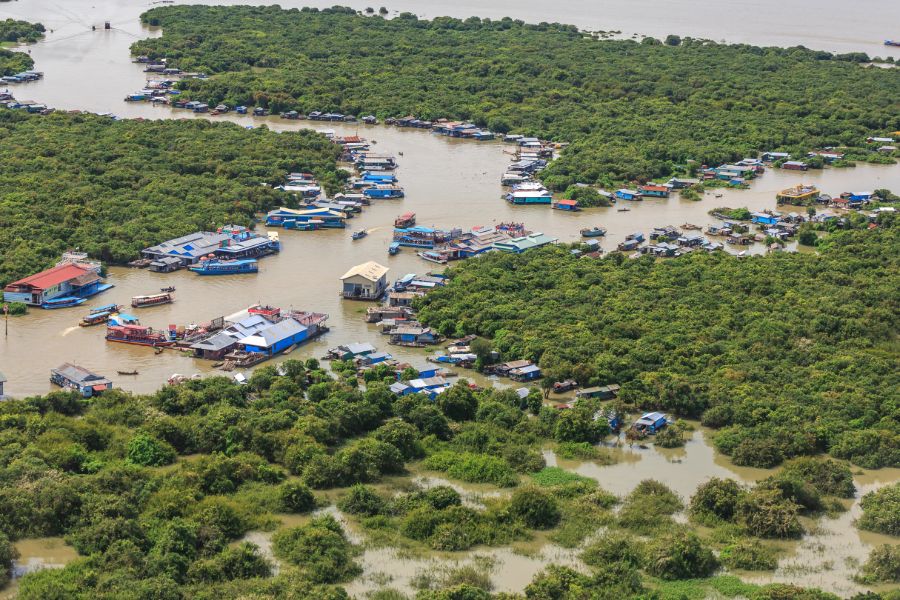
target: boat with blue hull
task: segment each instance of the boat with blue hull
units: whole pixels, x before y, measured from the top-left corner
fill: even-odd
[[[254,259],[223,260],[213,259],[201,260],[198,264],[189,267],[189,270],[200,275],[222,275],[243,274],[258,273],[258,261]]]
[[[76,297],[58,297],[44,302],[40,305],[42,309],[55,309],[72,307],[77,306],[86,302],[86,298]]]

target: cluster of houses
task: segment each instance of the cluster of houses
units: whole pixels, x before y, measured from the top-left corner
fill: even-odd
[[[504,195],[505,199],[512,204],[519,205],[530,205],[539,204],[550,205],[553,201],[552,195],[540,182],[535,179],[535,175],[546,167],[557,146],[543,142],[537,138],[523,136],[515,134],[509,134],[504,137],[505,142],[514,143],[516,147],[516,160],[508,166],[501,178],[501,185],[510,188],[509,192]]]
[[[375,200],[403,198],[405,194],[393,172],[397,167],[395,156],[372,153],[366,140],[355,136],[336,138],[331,139],[342,147],[342,159],[353,164],[359,175],[350,180],[347,190],[330,199],[323,196],[322,189],[311,173],[290,173],[286,183],[275,188],[296,195],[299,202],[298,208],[280,207],[269,212],[265,218],[268,226],[307,231],[328,228],[345,228],[347,220],[362,212],[363,207]]]
[[[42,72],[29,70],[18,73],[1,77],[0,78],[0,83],[5,84],[14,84],[25,83],[40,80],[44,76]]]
[[[531,232],[525,229],[524,224],[512,222],[487,226],[478,226],[466,231],[456,228],[449,230],[442,230],[426,227],[395,228],[393,245],[414,247],[422,250],[417,255],[430,262],[445,264],[450,261],[466,259],[492,251],[520,254],[530,249],[556,243],[558,238],[538,232]]]
[[[236,367],[249,367],[283,353],[287,354],[298,346],[328,331],[326,324],[328,314],[282,309],[277,307],[254,305],[246,310],[222,319],[219,327],[208,327],[201,334],[185,338],[178,346],[185,350],[190,350],[196,358],[218,361],[221,368],[228,371]]]
[[[141,250],[141,259],[129,264],[141,268],[145,267],[154,272],[166,273],[190,267],[210,258],[226,261],[253,260],[280,252],[281,246],[280,239],[276,232],[269,232],[263,235],[238,225],[226,225],[214,231],[200,231],[175,238]]]
[[[23,110],[29,113],[46,115],[51,113],[52,109],[48,108],[47,105],[31,101],[20,101],[7,91],[0,91],[0,107],[11,109]]]

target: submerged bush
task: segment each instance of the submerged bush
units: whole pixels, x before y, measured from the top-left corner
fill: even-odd
[[[537,488],[532,487],[517,489],[512,496],[509,509],[512,514],[523,520],[528,527],[535,529],[548,529],[557,525],[561,516],[560,510],[555,499],[545,492]]]
[[[386,502],[371,488],[365,485],[357,484],[350,488],[349,492],[338,501],[337,505],[339,509],[350,514],[366,516],[373,516],[382,513],[385,509]]]
[[[607,564],[619,562],[627,564],[637,568],[643,568],[646,550],[643,543],[628,534],[608,531],[588,546],[581,555],[582,560],[587,564],[593,566],[601,566]]]
[[[722,549],[719,557],[722,563],[728,568],[755,571],[774,570],[778,563],[776,551],[756,540],[743,540],[731,544]]]
[[[798,505],[789,500],[785,500],[779,491],[759,489],[743,495],[738,503],[736,512],[737,520],[755,535],[765,538],[797,538],[803,533],[803,529],[798,518]]]
[[[734,518],[739,500],[745,492],[741,486],[734,480],[728,479],[713,478],[698,487],[690,502],[689,511],[692,517],[701,523],[708,524],[716,520],[730,521]]]
[[[848,466],[835,460],[804,457],[789,461],[782,470],[781,475],[789,477],[795,477],[814,486],[820,493],[845,498],[852,498],[856,490],[851,472]]]
[[[863,513],[858,522],[858,526],[862,529],[898,536],[900,532],[900,482],[892,485],[885,486],[878,490],[868,493],[862,498],[861,505]]]
[[[516,485],[518,478],[508,462],[502,458],[485,454],[463,453],[444,451],[433,455],[424,461],[424,468],[445,472],[452,477],[464,481],[478,483],[491,483],[500,487],[510,487]]]
[[[867,561],[863,566],[860,579],[868,583],[900,583],[900,546],[884,544],[875,548],[871,551]]]
[[[646,567],[648,572],[663,579],[688,579],[710,576],[718,567],[718,563],[711,550],[705,547],[698,536],[692,533],[679,532],[673,535],[660,538],[649,549]]]
[[[278,557],[298,567],[310,581],[317,583],[333,583],[346,580],[360,572],[358,565],[352,560],[353,547],[347,539],[339,523],[331,515],[314,518],[308,525],[280,530],[273,537],[273,550]]]
[[[302,483],[294,481],[289,481],[282,484],[278,489],[279,509],[284,512],[293,513],[303,513],[308,512],[314,509],[316,505],[315,497],[309,487]]]

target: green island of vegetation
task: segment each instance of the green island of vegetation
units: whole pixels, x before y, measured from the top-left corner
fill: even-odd
[[[347,174],[336,167],[340,149],[321,135],[308,131],[277,133],[262,127],[250,131],[232,123],[213,123],[206,120],[115,120],[105,117],[56,113],[48,116],[31,116],[19,111],[0,111],[0,229],[0,285],[51,266],[65,249],[77,247],[95,257],[114,264],[132,260],[142,248],[200,229],[210,230],[229,222],[250,226],[254,213],[281,205],[296,205],[296,199],[265,184],[281,183],[288,172],[312,172],[330,194],[339,190]]]
[[[0,43],[4,42],[23,43],[34,43],[43,37],[46,30],[44,26],[40,23],[32,23],[24,21],[8,18],[4,20],[0,20]]]
[[[14,52],[6,49],[0,48],[0,77],[14,74],[29,70],[34,66],[34,62],[28,54],[21,52]]]
[[[858,229],[838,231],[820,240],[818,254],[780,253],[743,260],[726,254],[693,253],[672,261],[657,261],[650,256],[632,260],[617,252],[600,260],[581,260],[562,247],[537,250],[523,255],[494,254],[450,268],[450,281],[418,302],[420,320],[449,335],[477,334],[492,339],[493,345],[506,359],[525,358],[538,362],[548,383],[573,378],[583,385],[621,384],[620,400],[629,405],[702,419],[704,424],[718,429],[714,445],[739,465],[772,467],[791,457],[828,453],[867,468],[900,466],[900,432],[893,401],[900,393],[896,362],[898,255],[899,233],[892,216],[885,215],[876,229],[868,230],[865,218],[856,223]]]
[[[330,375],[313,359],[257,368],[244,387],[222,376],[187,382],[145,396],[110,390],[90,400],[68,391],[0,403],[0,573],[7,577],[18,539],[62,536],[80,555],[65,567],[26,574],[18,583],[21,600],[88,598],[105,599],[263,597],[346,600],[345,585],[363,572],[357,558],[365,547],[392,546],[415,555],[528,541],[542,531],[560,546],[578,549],[586,571],[550,564],[519,594],[490,594],[490,579],[483,571],[457,570],[435,580],[420,576],[418,600],[540,600],[705,598],[709,596],[763,600],[834,600],[831,594],[784,585],[752,586],[719,571],[722,567],[771,571],[778,552],[769,539],[797,537],[803,529],[798,516],[817,516],[855,492],[849,467],[835,461],[802,457],[751,488],[718,478],[701,485],[691,499],[681,498],[659,481],[643,480],[623,499],[602,490],[595,480],[545,465],[541,450],[549,445],[581,454],[609,430],[592,419],[600,401],[588,401],[567,412],[522,399],[511,390],[473,390],[462,380],[434,402],[425,397],[396,397],[384,381],[371,377],[364,391],[349,374]],[[496,496],[463,495],[445,483],[425,488],[410,482],[409,473],[443,468],[448,454],[461,457],[452,478],[495,482]],[[333,517],[326,507],[337,507],[355,534]],[[249,540],[254,540],[271,537],[271,555]],[[388,589],[372,597],[407,598]],[[685,509],[690,517],[681,524],[672,517]],[[310,516],[282,524],[288,513]],[[883,577],[883,567],[872,568],[867,577]],[[602,536],[585,539],[602,526]]]
[[[900,93],[900,80],[891,69],[863,68],[864,54],[837,55],[800,48],[763,48],[744,45],[722,45],[706,40],[674,39],[665,45],[656,40],[599,40],[568,25],[503,20],[436,18],[428,22],[406,12],[392,19],[358,15],[350,8],[283,10],[277,6],[247,7],[170,6],[151,9],[141,17],[145,23],[162,26],[163,36],[135,42],[132,53],[167,59],[183,70],[205,72],[212,77],[181,82],[185,96],[214,104],[263,106],[275,111],[334,111],[355,115],[464,119],[497,132],[513,132],[572,143],[541,176],[549,187],[561,191],[576,182],[605,184],[662,177],[702,164],[718,164],[764,151],[785,150],[797,155],[826,146],[848,147],[848,158],[895,162],[864,147],[866,137],[900,129],[896,100]]]

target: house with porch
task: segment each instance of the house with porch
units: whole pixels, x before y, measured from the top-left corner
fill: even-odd
[[[97,271],[82,264],[70,263],[61,263],[55,267],[13,282],[7,285],[3,290],[5,302],[20,302],[33,306],[41,306],[49,301],[67,298],[88,298],[114,286],[104,283],[101,277]]]
[[[375,301],[381,298],[387,287],[387,275],[389,268],[372,261],[357,265],[348,270],[340,279],[342,286],[341,296],[346,299]]]

